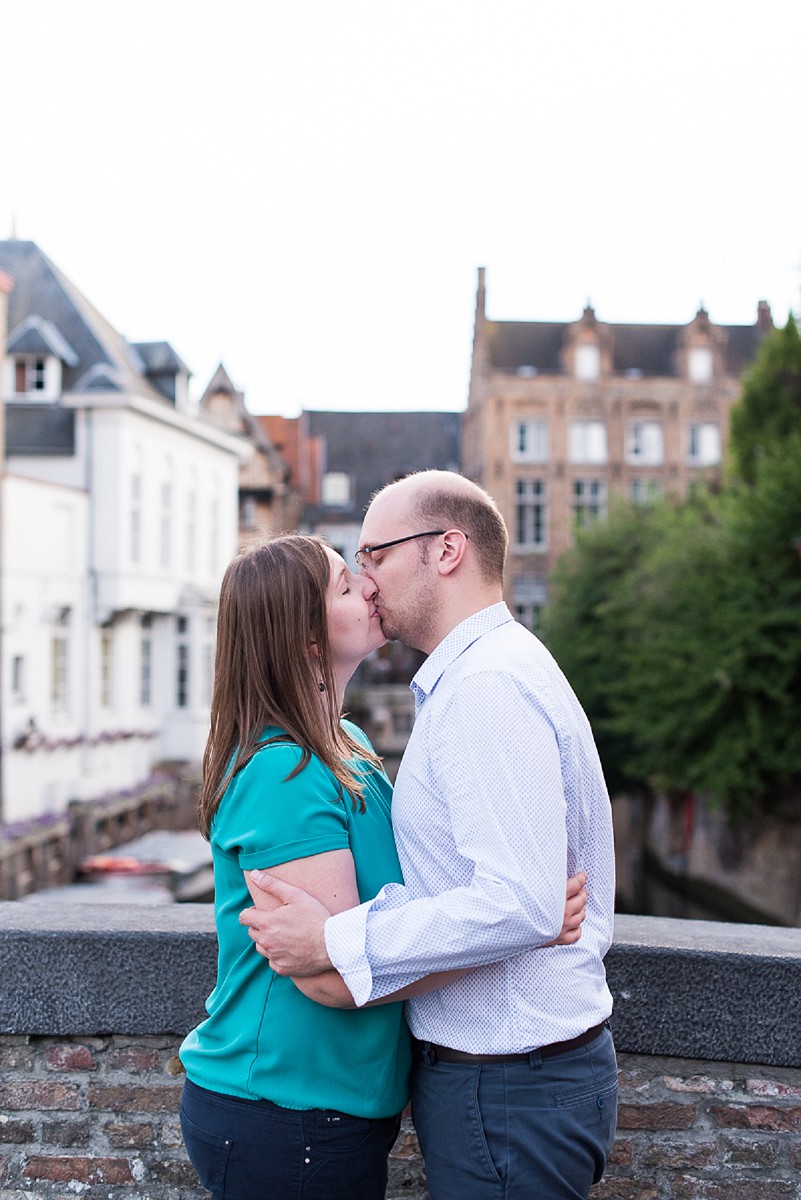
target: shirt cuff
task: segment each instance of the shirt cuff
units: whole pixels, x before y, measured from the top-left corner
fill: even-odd
[[[357,1007],[363,1006],[370,998],[373,986],[372,970],[366,954],[367,914],[372,904],[383,895],[383,888],[373,900],[328,918],[324,927],[324,934],[327,951],[332,964],[345,981]]]

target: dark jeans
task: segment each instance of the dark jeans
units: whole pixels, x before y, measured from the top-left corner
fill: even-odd
[[[329,1110],[290,1110],[266,1101],[249,1101],[204,1089],[187,1080],[184,1085],[180,1115],[185,1147],[202,1185],[211,1192],[215,1200],[383,1200],[386,1188],[388,1155],[397,1137],[401,1116],[368,1120]]]
[[[606,1029],[593,1042],[562,1054],[543,1058],[536,1050],[522,1063],[480,1065],[439,1062],[430,1067],[420,1060],[414,1063],[412,1115],[423,1154],[431,1200],[586,1200],[591,1185],[600,1179],[615,1135],[617,1099],[617,1068],[611,1033]]]

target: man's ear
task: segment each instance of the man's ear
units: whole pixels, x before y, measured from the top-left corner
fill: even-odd
[[[467,547],[467,535],[459,530],[449,530],[443,536],[443,546],[438,563],[439,573],[443,575],[449,574],[463,562]]]

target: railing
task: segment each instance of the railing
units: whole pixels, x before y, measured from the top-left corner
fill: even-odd
[[[88,801],[73,802],[66,813],[49,815],[23,823],[0,827],[0,901],[16,900],[36,892],[72,882],[82,861],[88,857],[114,848],[154,830],[179,830],[193,827],[196,819],[198,776],[191,768],[179,768],[155,775],[138,788]]]
[[[67,1192],[99,1197],[146,1196],[151,1200],[198,1200],[202,1193],[183,1152],[177,1118],[182,1072],[176,1055],[183,1034],[199,1020],[217,969],[212,907],[205,905],[55,907],[34,898],[21,904],[0,904],[0,1180],[8,1195],[60,1200]],[[618,1138],[604,1181],[591,1193],[594,1200],[801,1200],[801,930],[620,916],[606,966],[616,1005],[612,1020],[621,1074]],[[426,1195],[424,1171],[408,1118],[391,1159],[389,1200],[421,1200]]]

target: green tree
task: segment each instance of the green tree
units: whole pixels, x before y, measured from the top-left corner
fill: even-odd
[[[784,327],[774,331],[763,340],[754,363],[744,376],[741,398],[731,411],[730,444],[731,464],[734,472],[748,483],[755,482],[758,461],[774,447],[779,447],[788,437],[801,432],[801,336],[795,321],[791,316]]]

